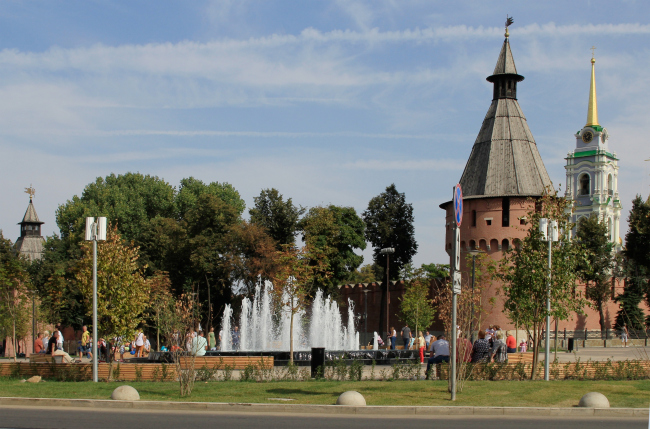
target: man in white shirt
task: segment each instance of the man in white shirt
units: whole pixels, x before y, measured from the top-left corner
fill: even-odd
[[[196,356],[204,356],[208,348],[207,340],[204,335],[203,331],[199,331],[198,336],[192,339],[192,353]]]

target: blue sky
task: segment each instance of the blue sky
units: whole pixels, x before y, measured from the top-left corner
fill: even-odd
[[[527,78],[518,87],[519,100],[553,183],[565,187],[564,157],[575,145],[574,133],[586,123],[591,47],[596,46],[599,120],[610,132],[610,149],[620,157],[619,189],[626,219],[634,195],[649,193],[647,134],[650,121],[646,104],[650,93],[650,4],[646,1],[497,1],[362,0],[66,1],[0,1],[0,139],[2,194],[0,228],[14,241],[28,201],[23,189],[31,184],[37,189],[35,204],[47,235],[56,231],[54,210],[98,176],[133,171],[160,176],[175,186],[183,176],[232,183],[250,207],[261,189],[273,187],[305,207],[326,204],[352,206],[362,213],[370,199],[393,182],[414,206],[415,228],[419,249],[414,263],[449,261],[444,249],[444,212],[437,206],[451,198],[451,188],[459,179],[491,100],[492,90],[485,78],[492,73],[501,45],[506,14],[514,16],[510,42],[518,71]]]

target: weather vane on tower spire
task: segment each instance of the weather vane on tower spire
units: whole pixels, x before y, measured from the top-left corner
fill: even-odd
[[[505,25],[505,37],[509,37],[508,27],[513,24],[513,17],[509,17],[507,14],[507,19]]]
[[[25,193],[29,194],[30,198],[30,203],[35,195],[35,190],[31,184],[29,188],[25,188]]]

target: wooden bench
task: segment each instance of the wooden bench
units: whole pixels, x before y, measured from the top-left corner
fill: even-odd
[[[113,380],[143,381],[176,381],[176,369],[174,364],[142,363],[144,364],[130,363],[123,363],[113,362]],[[98,369],[98,377],[101,379],[107,379],[109,374],[109,364],[105,363],[100,363]]]
[[[30,363],[56,363],[58,364],[63,363],[63,356],[61,355],[54,356],[46,354],[30,354],[29,359]]]
[[[533,362],[534,354],[532,353],[509,353],[507,354],[508,358],[508,363],[511,363],[516,364],[521,362],[526,364],[528,363],[532,364]]]
[[[250,365],[257,367],[263,367],[269,369],[274,367],[274,358],[271,356],[201,356],[195,358],[194,369],[197,370],[205,367],[209,369],[223,369],[227,366],[231,369],[235,369],[239,370],[244,369]],[[186,369],[190,367],[192,357],[181,357],[181,368]]]

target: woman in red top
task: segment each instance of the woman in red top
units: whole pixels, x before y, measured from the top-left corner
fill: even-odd
[[[517,351],[516,340],[514,336],[513,337],[509,331],[507,332],[506,333],[506,341],[507,353],[516,353]]]

